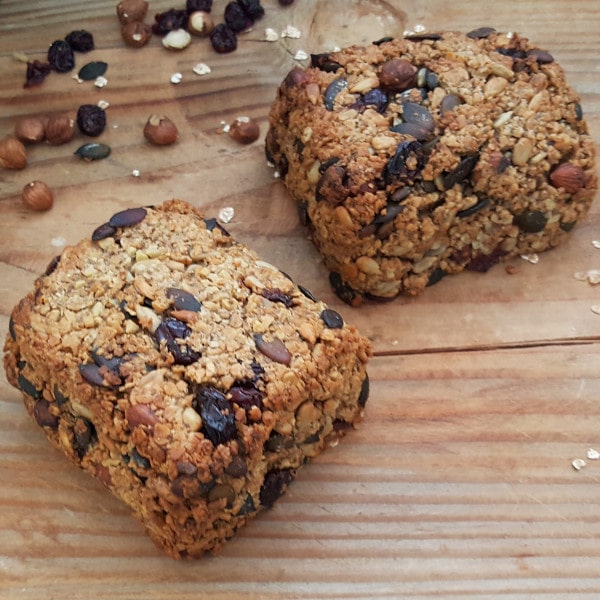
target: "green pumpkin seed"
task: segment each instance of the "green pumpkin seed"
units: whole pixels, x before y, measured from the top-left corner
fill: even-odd
[[[78,73],[78,78],[84,81],[94,80],[99,77],[105,74],[108,66],[107,62],[97,61],[87,63],[81,68]]]
[[[108,157],[111,152],[111,148],[105,144],[99,143],[88,143],[79,147],[74,153],[75,155],[84,160],[91,161],[102,159]]]

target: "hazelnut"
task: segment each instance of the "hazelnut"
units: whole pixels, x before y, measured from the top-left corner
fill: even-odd
[[[193,35],[204,37],[210,35],[214,28],[214,22],[212,17],[209,13],[202,11],[196,11],[189,16],[188,25],[188,31]]]
[[[117,5],[116,10],[119,21],[123,24],[127,24],[133,22],[142,22],[147,15],[149,3],[145,0],[124,0]]]
[[[162,45],[169,50],[184,50],[191,42],[191,35],[184,29],[176,29],[168,32],[162,39]]]
[[[43,181],[32,181],[24,186],[21,196],[22,201],[27,208],[37,211],[45,211],[50,209],[53,205],[53,195],[49,187]]]
[[[63,114],[50,116],[46,128],[46,140],[51,145],[61,145],[71,140],[75,133],[75,121],[69,115]]]
[[[248,117],[239,117],[231,123],[229,131],[230,136],[236,141],[243,144],[249,144],[257,140],[260,134],[259,124],[254,120]]]
[[[146,140],[155,145],[169,145],[174,143],[178,138],[178,130],[175,124],[167,117],[154,114],[150,116],[144,128],[143,133]]]
[[[379,79],[381,86],[396,92],[403,91],[413,86],[416,81],[417,68],[407,61],[403,59],[390,59],[382,65]]]
[[[560,164],[550,175],[549,178],[552,185],[557,188],[563,188],[568,194],[574,194],[585,186],[585,175],[581,167],[568,162]]]
[[[22,142],[12,136],[8,136],[0,141],[0,166],[9,169],[23,169],[27,163],[27,154],[26,149]]]
[[[138,48],[147,44],[152,36],[152,31],[150,26],[139,21],[133,21],[124,25],[121,30],[122,37],[126,44],[132,47]]]
[[[20,140],[25,143],[37,143],[43,140],[45,136],[45,121],[37,117],[23,117],[15,124],[14,135]]]

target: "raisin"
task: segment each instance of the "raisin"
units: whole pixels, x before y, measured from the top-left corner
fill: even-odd
[[[283,493],[294,477],[294,472],[290,469],[273,469],[266,474],[263,484],[260,490],[260,501],[263,506],[267,507],[271,507],[275,502]]]
[[[236,50],[237,46],[237,37],[235,32],[226,24],[221,23],[216,25],[210,36],[211,45],[216,52],[221,53],[228,53]]]
[[[186,10],[188,14],[199,11],[206,12],[210,12],[212,9],[213,0],[186,0]]]
[[[51,274],[55,271],[59,264],[61,259],[61,255],[57,255],[48,264],[44,273],[45,276],[49,276]]]
[[[252,27],[253,23],[253,19],[249,17],[238,2],[231,2],[226,5],[224,13],[224,19],[227,26],[234,32],[239,33]]]
[[[92,34],[84,30],[77,30],[70,33],[65,37],[65,41],[69,44],[72,50],[84,53],[88,52],[94,49],[94,42]]]
[[[155,332],[156,338],[159,344],[164,341],[168,351],[173,357],[176,364],[185,365],[190,365],[197,361],[201,357],[200,353],[192,349],[187,345],[180,345],[177,340],[181,340],[186,338],[191,334],[191,329],[183,322],[173,318],[169,317],[162,322],[157,328]]]
[[[84,104],[79,107],[77,114],[77,124],[81,133],[92,137],[96,137],[104,131],[106,124],[106,114],[104,110],[97,105],[89,104]]]
[[[188,22],[188,12],[184,9],[170,9],[162,13],[155,14],[155,22],[152,26],[152,30],[155,34],[163,37],[171,31],[179,29],[186,29]]]
[[[236,382],[229,390],[229,394],[232,401],[242,408],[248,410],[255,406],[262,410],[263,403],[262,400],[263,396],[256,386],[255,383],[249,380]]]
[[[398,146],[395,155],[390,159],[385,168],[385,178],[387,183],[391,183],[399,181],[407,181],[415,178],[424,167],[427,161],[422,144],[416,141],[403,141]]]
[[[96,432],[92,423],[86,419],[82,418],[77,418],[74,425],[73,430],[74,439],[73,442],[73,447],[80,460],[84,457],[88,450],[90,445],[96,440]]]
[[[269,300],[273,302],[278,302],[284,304],[287,308],[291,308],[294,304],[294,299],[289,295],[285,293],[278,289],[266,289],[262,291],[262,296]]]
[[[41,84],[52,69],[51,65],[49,63],[36,60],[27,62],[26,79],[24,86],[26,88]]]
[[[235,425],[235,419],[231,405],[223,393],[213,387],[205,387],[200,390],[194,399],[192,404],[194,409],[198,411],[202,419],[202,433],[215,445],[223,444],[236,437],[237,431]]]
[[[59,417],[53,414],[50,409],[51,407],[50,403],[44,399],[40,399],[34,404],[33,414],[35,419],[39,426],[43,427],[47,427],[54,430],[58,428],[59,422]]]
[[[254,21],[264,17],[265,11],[260,2],[260,0],[237,0],[237,2],[241,7],[247,16]]]
[[[68,42],[64,40],[56,40],[51,45],[48,51],[47,58],[48,62],[54,71],[61,73],[67,72],[73,69],[75,65],[75,61],[73,51]]]

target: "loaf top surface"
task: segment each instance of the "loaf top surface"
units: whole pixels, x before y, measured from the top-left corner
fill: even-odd
[[[157,207],[130,209],[117,214],[94,232],[93,237],[67,249],[35,283],[35,289],[13,311],[6,346],[5,364],[9,380],[31,395],[42,389],[60,404],[65,397],[109,439],[126,441],[128,424],[145,423],[152,426],[157,449],[166,443],[180,455],[167,458],[188,461],[210,473],[229,461],[225,445],[232,436],[233,420],[215,413],[214,428],[208,414],[202,423],[195,410],[190,410],[197,389],[214,389],[235,399],[238,434],[249,452],[270,431],[290,424],[277,422],[281,411],[292,412],[309,394],[316,398],[344,390],[343,369],[336,366],[350,355],[363,366],[370,351],[369,341],[275,267],[259,259],[251,250],[233,240],[214,220],[205,220],[199,211],[176,199]],[[169,468],[164,455],[156,460]]]
[[[435,277],[474,266],[476,270],[485,270],[501,256],[541,251],[555,247],[587,212],[598,186],[595,170],[595,148],[587,128],[578,94],[567,83],[564,71],[551,54],[521,36],[485,28],[465,34],[457,32],[418,35],[313,55],[309,68],[294,68],[281,84],[272,107],[266,152],[312,227],[313,238],[329,266],[356,290],[390,298],[401,292],[418,293]]]

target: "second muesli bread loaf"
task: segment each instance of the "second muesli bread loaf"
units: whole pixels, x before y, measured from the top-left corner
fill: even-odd
[[[312,56],[311,67],[293,69],[282,83],[272,107],[266,145],[267,154],[299,207],[302,219],[310,225],[313,240],[322,254],[336,292],[350,304],[359,304],[364,296],[392,298],[400,294],[415,295],[445,275],[469,269],[483,272],[502,258],[547,250],[559,244],[578,221],[586,215],[597,187],[593,146],[576,92],[567,85],[564,72],[551,55],[517,34],[502,34],[486,27],[467,33],[424,34]]]
[[[200,556],[205,550],[216,550],[261,509],[271,506],[286,488],[301,465],[333,443],[361,417],[368,393],[367,362],[371,344],[339,315],[227,234],[214,220],[206,220],[189,204],[172,200],[161,206],[130,209],[117,214],[93,232],[92,238],[66,249],[12,312],[5,349],[5,368],[10,383],[22,390],[25,406],[53,444],[130,506],[157,545],[175,558]]]

